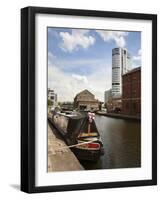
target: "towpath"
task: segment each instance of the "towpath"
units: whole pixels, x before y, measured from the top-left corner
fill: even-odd
[[[84,169],[76,157],[73,153],[62,140],[58,139],[55,135],[53,131],[48,124],[48,172],[63,171],[69,171],[84,170]],[[65,146],[68,148],[62,148],[61,150],[61,147],[63,147]]]

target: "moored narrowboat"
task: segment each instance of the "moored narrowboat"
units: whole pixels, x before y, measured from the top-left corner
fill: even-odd
[[[103,149],[103,143],[102,143],[99,131],[97,129],[94,119],[94,113],[83,113],[68,111],[61,113],[63,112],[59,112],[51,111],[53,112],[48,115],[48,118],[58,131],[63,137],[68,146],[71,146],[71,149],[75,155],[76,155],[79,160],[84,160],[97,161],[100,157],[100,156],[104,154]]]

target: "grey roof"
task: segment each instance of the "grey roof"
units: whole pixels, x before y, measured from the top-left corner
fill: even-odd
[[[76,97],[80,94],[84,92],[88,92],[89,93],[93,96],[95,95],[93,94],[88,90],[86,89],[82,91],[77,94]]]

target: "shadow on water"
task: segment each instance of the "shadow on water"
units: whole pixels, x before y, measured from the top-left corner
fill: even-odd
[[[105,154],[96,162],[82,161],[80,161],[82,165],[83,165],[85,169],[104,169],[125,168],[131,168],[140,167],[141,165],[141,123],[138,121],[125,120],[96,115],[96,119],[95,119],[97,127],[101,135],[102,140],[103,142]]]

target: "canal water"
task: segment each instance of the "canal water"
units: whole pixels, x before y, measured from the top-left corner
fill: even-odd
[[[131,168],[140,167],[141,165],[141,123],[138,121],[127,120],[112,118],[104,116],[96,115],[95,121],[98,129],[101,135],[105,153],[103,156],[101,156],[100,160],[96,162],[82,161],[81,162],[85,169],[89,170],[90,169],[104,169],[125,168]]]

